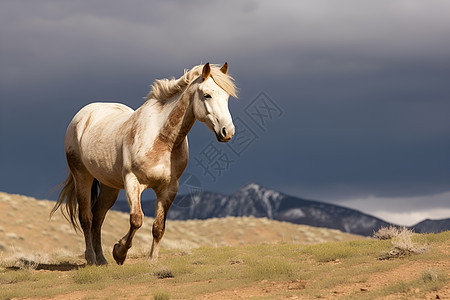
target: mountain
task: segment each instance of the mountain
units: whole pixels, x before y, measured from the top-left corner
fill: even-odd
[[[450,230],[450,218],[446,218],[448,219],[433,220],[427,219],[413,226],[412,227],[416,233],[438,233],[443,231]]]
[[[264,217],[274,220],[306,225],[336,229],[349,233],[370,236],[380,227],[390,225],[387,222],[359,211],[327,203],[303,199],[291,196],[252,183],[243,187],[234,194],[230,196],[206,191],[194,191],[187,195],[178,195],[168,212],[168,219],[177,220],[221,218],[229,216],[240,217],[245,216]],[[155,200],[151,201],[142,201],[142,207],[146,216],[155,216]],[[117,201],[113,209],[129,212],[127,201]]]

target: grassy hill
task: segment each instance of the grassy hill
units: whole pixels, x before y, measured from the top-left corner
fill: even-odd
[[[203,246],[225,246],[281,242],[290,242],[306,244],[311,244],[330,241],[353,240],[361,237],[334,230],[305,226],[259,218],[248,217],[242,218],[227,217],[218,219],[180,221],[168,220],[161,248],[172,249],[188,249]],[[16,253],[42,253],[47,254],[57,252],[70,253],[77,255],[84,253],[84,236],[80,233],[76,233],[59,212],[49,221],[49,213],[56,202],[35,199],[30,197],[9,194],[0,192],[0,255],[6,256]],[[112,246],[129,230],[129,215],[125,213],[110,211],[107,215],[102,231],[104,250],[111,253]],[[152,228],[153,218],[146,217],[143,226],[136,234],[131,251],[141,253],[150,249],[152,238]]]
[[[82,240],[76,241],[77,245],[61,236],[53,237],[66,224],[57,218],[48,225],[48,213],[35,213],[43,206],[47,211],[52,204],[25,197],[0,194],[0,209],[1,243],[8,234],[7,241],[20,243],[21,252],[14,253],[3,250],[0,262],[0,299],[22,298],[85,299],[237,299],[247,298],[268,299],[310,299],[314,298],[337,299],[450,299],[449,275],[450,271],[450,233],[402,235],[387,240],[363,239],[346,235],[336,238],[341,233],[319,229],[295,227],[288,238],[271,227],[299,226],[250,218],[239,219],[233,218],[207,221],[169,222],[173,235],[167,235],[169,242],[162,251],[158,263],[148,263],[146,251],[149,243],[145,238],[145,247],[133,253],[123,266],[115,265],[110,254],[107,258],[110,263],[107,267],[85,266],[80,256]],[[116,235],[115,227],[120,231],[126,230],[126,215],[111,213],[107,230]],[[205,236],[201,238],[186,232],[195,228]],[[177,242],[174,236],[186,241],[174,247],[169,241]],[[28,217],[43,214],[46,222],[37,220]],[[20,231],[14,232],[15,238],[9,230],[17,227],[25,227]],[[62,235],[73,235],[69,229],[65,228]],[[263,241],[266,229],[271,239]],[[15,215],[5,223],[4,215]],[[30,208],[30,215],[25,214],[23,206]],[[32,250],[25,241],[37,246]],[[32,239],[27,231],[33,232],[36,237]],[[10,207],[12,202],[16,203],[16,209]],[[314,243],[319,242],[318,238],[328,242]]]

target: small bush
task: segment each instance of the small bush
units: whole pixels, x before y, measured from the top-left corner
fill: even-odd
[[[390,225],[387,227],[382,226],[377,232],[374,232],[373,236],[378,239],[382,240],[391,239],[399,235],[399,231],[398,227],[397,227]]]
[[[439,277],[438,272],[432,269],[425,271],[421,274],[422,281],[426,283],[427,282],[433,282],[437,281]]]
[[[397,236],[392,240],[392,244],[394,248],[400,249],[404,251],[408,252],[412,254],[417,253],[422,253],[426,251],[428,247],[416,245],[412,240],[412,236],[415,235],[413,231],[406,228],[402,228]]]
[[[172,278],[174,277],[173,273],[169,270],[164,268],[164,269],[159,270],[155,272],[154,271],[154,276],[155,276],[159,279]]]
[[[29,259],[22,257],[15,262],[14,266],[19,268],[23,270],[34,270],[39,266],[39,262]]]
[[[428,249],[427,247],[423,246],[416,245],[412,240],[412,236],[415,235],[413,231],[404,227],[399,230],[399,231],[395,237],[393,237],[391,242],[393,247],[391,250],[386,253],[384,253],[378,258],[382,259],[388,259],[408,256],[414,254],[418,254],[426,252]]]
[[[27,270],[35,270],[40,264],[48,262],[48,256],[45,254],[36,253],[38,254],[27,254],[16,252],[8,258],[1,261],[0,265],[4,267],[16,269]]]
[[[419,280],[423,282],[426,286],[425,290],[436,291],[440,289],[448,282],[447,277],[448,277],[446,273],[441,271],[442,270],[428,269],[430,270],[423,271],[421,275]]]
[[[413,236],[414,232],[410,230],[405,227],[401,228],[403,229],[400,229],[395,237],[393,237],[392,242],[393,247],[396,248],[402,249],[408,251],[412,250],[414,247],[414,245],[411,238]]]
[[[154,300],[168,300],[170,299],[169,294],[168,294],[164,292],[159,292],[154,295]]]

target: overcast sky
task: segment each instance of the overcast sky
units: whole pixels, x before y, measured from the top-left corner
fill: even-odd
[[[231,145],[216,144],[213,134],[202,124],[196,124],[190,134],[190,160],[187,170],[199,180],[204,189],[231,194],[247,183],[254,182],[292,195],[353,207],[392,222],[409,225],[424,218],[450,218],[450,5],[448,1],[383,0],[363,1],[147,1],[9,1],[0,1],[0,190],[54,200],[58,195],[50,190],[65,178],[64,133],[73,115],[83,106],[94,101],[122,102],[134,108],[140,107],[154,79],[183,75],[183,69],[207,62],[222,64],[226,60],[240,90],[239,99],[230,101],[230,111],[241,129],[251,134]],[[213,145],[230,160],[223,171],[212,168],[214,174],[206,174],[196,162],[202,159],[204,150]]]

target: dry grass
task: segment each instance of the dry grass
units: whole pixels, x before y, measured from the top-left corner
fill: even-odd
[[[402,229],[401,229],[398,235],[392,239],[392,244],[394,248],[400,249],[406,252],[413,253],[422,253],[426,251],[427,247],[422,245],[418,245],[412,241],[412,238],[415,233],[411,230],[404,228]]]
[[[373,236],[378,239],[382,240],[391,239],[399,235],[399,228],[396,226],[388,225],[390,226],[382,226],[378,231],[374,232]]]
[[[391,239],[392,248],[387,252],[383,253],[379,258],[380,260],[402,257],[408,256],[410,255],[423,253],[427,251],[428,247],[424,245],[420,245],[412,240],[412,239],[415,234],[412,230],[402,227],[404,228],[387,230],[380,229],[380,231],[385,233],[388,232],[392,234]],[[382,236],[386,238],[387,234],[380,234]]]

